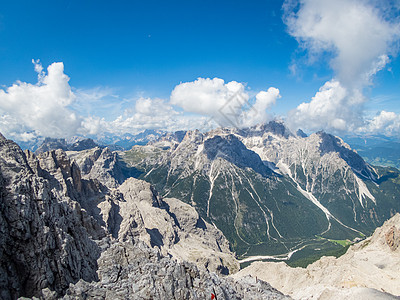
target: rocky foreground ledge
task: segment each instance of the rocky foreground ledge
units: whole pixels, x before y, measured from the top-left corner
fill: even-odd
[[[176,199],[160,199],[150,184],[134,179],[127,180],[122,185],[111,183],[105,173],[111,174],[114,158],[106,151],[85,160],[87,167],[95,166],[97,176],[82,176],[80,167],[61,150],[46,152],[37,156],[28,151],[24,152],[13,142],[0,136],[0,299],[16,299],[22,297],[48,299],[208,299],[213,292],[219,299],[289,299],[265,282],[246,277],[237,280],[221,275],[237,270],[237,263],[229,249],[227,241],[219,231],[199,217],[194,209]],[[102,182],[101,178],[107,178],[108,182]],[[99,168],[99,164],[103,164],[104,168]]]
[[[228,277],[220,277],[213,273],[199,270],[195,265],[185,262],[179,263],[172,259],[161,256],[157,249],[151,249],[141,241],[133,245],[131,242],[111,245],[107,250],[103,252],[98,262],[99,266],[98,272],[100,281],[89,283],[83,280],[71,286],[66,292],[64,299],[79,299],[83,298],[94,299],[210,299],[213,292],[219,299],[290,299],[271,287],[268,283],[261,281],[256,281],[250,276],[242,278],[237,281]]]

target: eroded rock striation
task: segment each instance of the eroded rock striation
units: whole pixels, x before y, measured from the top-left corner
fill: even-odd
[[[96,225],[93,219],[81,208],[79,203],[73,200],[64,193],[59,193],[66,181],[60,181],[59,187],[54,187],[49,179],[39,176],[34,172],[48,172],[41,169],[40,165],[36,160],[35,171],[31,167],[26,155],[17,145],[1,136],[0,141],[0,283],[0,298],[5,299],[13,299],[19,296],[38,296],[43,288],[49,288],[57,293],[61,293],[68,287],[71,282],[75,282],[82,278],[87,281],[97,280],[97,261],[101,252],[95,241],[95,237],[90,235]],[[96,229],[97,235],[102,235],[100,227]]]

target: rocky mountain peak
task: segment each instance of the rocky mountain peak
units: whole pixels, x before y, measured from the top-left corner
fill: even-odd
[[[343,140],[338,137],[335,136],[327,133],[323,131],[320,131],[316,133],[315,134],[320,137],[321,141],[320,145],[320,149],[323,153],[328,152],[332,152],[339,151],[342,149],[340,148],[345,148],[350,149],[350,148],[347,144],[343,142]]]
[[[182,142],[186,135],[187,131],[177,131],[173,133],[166,133],[157,139],[148,143],[148,145],[150,145],[163,149],[173,148],[173,149],[177,147],[178,144]]]
[[[326,153],[333,152],[337,153],[353,170],[356,174],[366,179],[375,180],[376,176],[372,170],[369,166],[355,151],[351,149],[349,145],[347,144],[340,138],[324,132],[320,131],[315,134],[320,137],[321,141],[319,147],[322,155]]]
[[[80,151],[97,147],[99,147],[99,145],[90,138],[85,139],[79,140],[78,140],[70,146],[68,148],[69,151]]]
[[[185,137],[187,133],[187,131],[175,131],[177,132],[170,133],[166,133],[156,140],[153,142],[148,143],[151,144],[155,142],[166,140],[169,141],[173,141],[177,143],[180,143]]]
[[[269,132],[286,137],[294,135],[290,132],[290,131],[282,121],[271,121],[265,125],[263,129],[264,131]]]
[[[107,147],[102,149],[102,148],[97,147],[82,151],[68,151],[68,156],[76,162],[82,172],[83,178],[97,180],[109,188],[115,188],[127,178],[123,172],[120,160],[117,152],[113,152]]]
[[[5,139],[0,139],[0,163],[5,164],[6,168],[0,170],[3,174],[3,179],[8,177],[17,179],[21,172],[24,173],[29,172],[30,174],[33,173],[29,165],[26,157],[24,153],[16,143],[10,140]]]
[[[213,160],[220,157],[236,165],[241,168],[247,167],[252,169],[256,172],[262,175],[266,176],[272,172],[268,167],[266,167],[258,155],[254,152],[246,148],[246,147],[235,135],[231,134],[229,135],[221,136],[217,135],[204,141],[204,147],[203,152],[206,154],[208,159]]]
[[[35,152],[37,154],[52,150],[58,149],[67,150],[68,146],[66,139],[62,138],[52,138],[46,137],[42,144],[38,148]]]
[[[309,136],[300,129],[298,129],[296,133],[296,136],[303,138],[307,138],[305,137]]]
[[[182,141],[185,136],[187,131],[183,131],[183,130],[181,131],[177,131],[173,134],[177,141],[180,142]]]
[[[209,137],[217,136],[218,135],[220,136],[229,135],[237,132],[241,130],[237,128],[227,127],[219,127],[217,128],[216,128],[207,132],[206,135]]]
[[[261,136],[265,133],[269,133],[286,138],[290,136],[294,136],[291,132],[282,121],[274,120],[276,121],[271,121],[267,123],[264,123],[256,125],[247,129],[243,129],[247,136],[257,136],[255,135]]]
[[[66,151],[80,151],[93,148],[100,146],[96,143],[90,138],[83,139],[81,138],[75,138],[72,142],[68,142],[66,139],[62,138],[51,138],[47,137],[34,153],[38,154],[49,151],[59,149]]]
[[[183,139],[182,138],[182,142],[196,142],[194,143],[202,142],[204,138],[204,136],[200,131],[196,129],[196,130],[191,131],[187,131]]]

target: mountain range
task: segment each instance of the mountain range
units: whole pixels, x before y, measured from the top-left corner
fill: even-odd
[[[163,197],[172,196],[193,206],[202,218],[219,228],[227,238],[236,254],[244,264],[261,256],[266,259],[286,260],[293,265],[305,265],[326,253],[340,255],[350,243],[371,234],[373,230],[400,209],[399,199],[399,172],[396,168],[371,165],[340,138],[323,132],[318,132],[308,136],[300,130],[293,134],[280,120],[247,128],[220,128],[204,133],[197,131],[180,131],[173,133],[149,130],[135,136],[129,135],[117,138],[107,135],[93,139],[111,144],[105,152],[114,165],[107,177],[114,187],[130,177],[140,178],[154,185]],[[91,139],[47,139],[35,150],[37,154],[50,149],[63,149],[73,159],[79,162],[83,175],[88,167],[83,161],[94,161],[105,147]],[[370,137],[367,144],[372,147],[382,144],[382,137]],[[355,136],[345,138],[357,146],[362,140]],[[104,167],[104,162],[98,166],[93,162],[99,170]],[[385,138],[386,142],[394,143],[394,139]],[[122,144],[127,148],[133,145],[130,150],[123,150]],[[97,151],[82,150],[97,147]]]
[[[0,286],[2,299],[15,299],[22,296],[49,299],[105,298],[174,299],[202,299],[214,294],[220,299],[289,299],[253,273],[254,265],[244,268],[253,261],[283,261],[292,266],[306,266],[325,255],[341,256],[350,246],[358,253],[375,240],[384,241],[394,249],[387,259],[398,252],[398,216],[393,218],[400,209],[400,171],[395,168],[371,165],[340,138],[320,131],[308,136],[301,131],[293,133],[280,120],[247,128],[220,128],[204,133],[197,130],[168,133],[161,132],[139,137],[147,143],[133,145],[130,150],[101,146],[92,139],[46,139],[35,151],[23,150],[16,144],[0,135],[0,232]],[[294,284],[282,289],[273,278],[262,277],[295,299],[300,294],[294,289],[306,287],[289,279]],[[272,264],[271,272],[289,278],[292,271]],[[380,237],[362,241],[390,218]],[[322,260],[311,265],[336,271]],[[314,295],[311,288],[301,294]],[[321,295],[329,292],[315,288]],[[346,264],[350,258],[339,258]],[[307,284],[328,284],[322,281]],[[240,268],[244,270],[233,276]]]
[[[118,135],[110,133],[103,133],[96,135],[88,136],[84,137],[80,136],[75,136],[68,138],[52,138],[39,136],[29,141],[20,141],[19,144],[21,148],[33,151],[37,153],[56,149],[71,150],[82,150],[92,148],[96,146],[107,147],[113,150],[128,150],[135,145],[144,145],[167,134],[167,132],[159,130],[151,130],[147,129],[142,132],[135,134],[126,133],[121,135]],[[179,132],[175,133],[179,135]]]
[[[137,177],[153,184],[163,197],[175,197],[193,206],[203,218],[221,230],[230,242],[238,257],[247,262],[253,258],[278,259],[294,261],[328,251],[343,251],[341,244],[350,243],[371,234],[375,228],[400,210],[400,200],[399,171],[394,168],[372,166],[366,162],[340,138],[321,132],[306,136],[302,133],[294,134],[281,122],[276,121],[245,129],[221,128],[205,133],[189,130],[181,141],[170,136],[163,137],[144,146],[134,146],[131,150],[119,153],[121,160],[136,171]]]

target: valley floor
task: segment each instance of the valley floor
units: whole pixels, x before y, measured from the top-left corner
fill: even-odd
[[[274,287],[296,299],[318,299],[322,300],[345,299],[399,299],[400,295],[400,214],[397,214],[376,230],[373,236],[350,247],[348,251],[341,258],[324,257],[305,268],[291,268],[283,262],[255,262],[232,276],[236,279],[248,275],[267,281]]]

